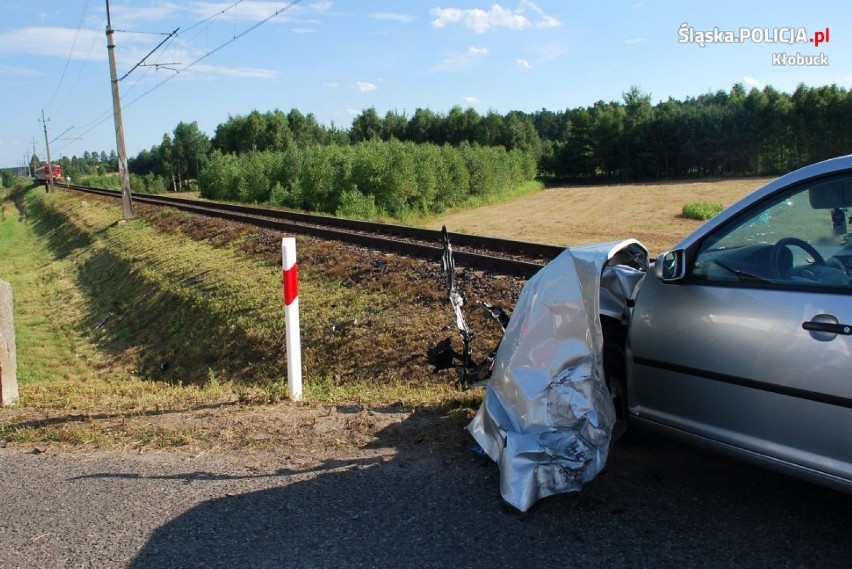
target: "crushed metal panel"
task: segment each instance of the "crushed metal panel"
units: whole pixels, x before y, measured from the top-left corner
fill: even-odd
[[[606,461],[616,414],[603,372],[603,336],[599,317],[602,297],[608,316],[622,311],[648,267],[647,251],[637,240],[631,240],[567,249],[528,281],[519,298],[495,358],[493,374],[487,385],[484,401],[468,428],[478,443],[500,468],[500,490],[504,500],[521,511],[529,509],[537,500],[553,494],[578,490],[602,470]]]

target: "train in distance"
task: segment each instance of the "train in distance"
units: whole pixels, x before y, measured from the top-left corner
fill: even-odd
[[[49,176],[55,179],[63,180],[62,166],[58,164],[51,164],[48,171],[47,163],[43,163],[40,167],[35,170],[34,176],[35,180],[43,182],[47,180]]]

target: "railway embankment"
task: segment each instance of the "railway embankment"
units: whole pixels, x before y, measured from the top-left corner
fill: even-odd
[[[0,260],[0,271],[27,292],[19,300],[21,404],[0,414],[0,439],[6,443],[88,445],[111,447],[276,447],[280,445],[332,445],[335,437],[347,445],[352,432],[361,441],[380,422],[369,414],[381,409],[407,413],[416,408],[465,415],[477,403],[479,394],[457,390],[452,373],[432,374],[424,359],[426,348],[454,332],[443,328],[453,321],[438,264],[309,237],[299,239],[306,403],[286,402],[286,365],[280,273],[280,235],[267,230],[167,209],[137,207],[137,218],[122,222],[119,203],[60,190],[50,194],[24,190],[15,197],[20,215],[6,217],[19,237],[22,254]],[[459,276],[473,303],[478,298],[511,305],[522,283],[512,278],[492,278],[466,270]],[[342,409],[356,410],[343,431],[316,431],[320,416],[341,418]],[[494,338],[484,334],[479,345],[486,352]]]

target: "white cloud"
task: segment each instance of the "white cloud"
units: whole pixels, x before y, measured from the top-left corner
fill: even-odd
[[[462,101],[469,105],[473,106],[480,105],[481,103],[480,99],[474,96],[466,96],[462,98]]]
[[[126,29],[130,25],[139,23],[160,21],[174,16],[179,13],[184,11],[183,7],[175,3],[166,2],[162,3],[158,3],[152,6],[144,7],[134,6],[126,4],[113,4],[110,8],[110,16],[111,22],[114,28],[119,24],[122,29]],[[225,6],[218,9],[222,10]]]
[[[464,53],[459,53],[448,56],[440,63],[430,68],[429,72],[451,71],[468,69],[479,59],[489,54],[488,48],[471,45]]]
[[[533,66],[528,60],[521,58],[520,57],[517,61],[517,65],[520,67],[527,69],[531,69]]]
[[[765,87],[765,84],[761,83],[756,79],[750,76],[743,76],[743,82],[747,88],[756,88],[762,91]]]
[[[233,1],[219,2],[193,2],[187,7],[197,19],[205,19],[214,17],[220,14],[232,21],[246,21],[255,22],[265,20],[279,11],[277,18],[285,21],[295,16],[305,15],[308,9],[315,12],[324,12],[331,8],[332,2],[313,2],[305,6],[299,5],[288,7],[285,3],[273,1],[249,1],[238,3],[235,7]],[[175,4],[165,4],[172,7],[176,8]]]
[[[270,79],[278,76],[279,72],[274,70],[248,67],[225,67],[212,65],[198,64],[193,66],[181,74],[206,75],[208,79],[213,76],[222,77],[231,77],[253,79]]]
[[[105,60],[108,56],[106,50],[94,50],[90,56],[88,46],[94,41],[99,40],[104,41],[103,33],[89,30],[78,30],[70,28],[46,27],[27,27],[0,34],[0,53],[25,53],[31,55],[53,56],[77,60],[89,58],[99,60]],[[73,44],[74,51],[70,52]]]
[[[646,42],[648,38],[630,38],[632,39],[627,39],[623,41],[624,46],[625,45],[632,45]]]
[[[371,19],[382,20],[387,20],[396,21],[402,23],[409,23],[415,20],[415,17],[410,15],[398,13],[384,12],[375,12],[368,15]]]
[[[291,31],[296,34],[307,34],[314,33],[318,30],[311,28],[292,28]]]
[[[0,76],[25,77],[35,77],[41,75],[39,71],[34,69],[0,66]]]
[[[355,82],[355,88],[359,91],[363,93],[369,92],[377,90],[376,84],[362,81]]]
[[[488,10],[476,9],[441,8],[435,8],[430,11],[430,15],[434,18],[431,25],[436,28],[442,28],[452,25],[460,25],[478,34],[484,33],[495,28],[505,28],[517,30],[532,28],[560,27],[561,23],[557,18],[547,15],[535,4],[528,0],[523,0],[518,8],[513,10],[494,3]],[[532,19],[526,16],[528,11],[535,12],[536,16]]]
[[[569,51],[566,45],[558,43],[549,43],[547,44],[538,44],[529,46],[527,49],[535,55],[534,61],[539,65],[546,63],[559,58]]]
[[[317,12],[326,12],[332,8],[334,2],[324,0],[322,1],[316,0],[309,5],[311,9]]]

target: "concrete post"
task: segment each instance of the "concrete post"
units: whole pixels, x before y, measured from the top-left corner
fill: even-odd
[[[19,399],[16,373],[16,353],[13,311],[12,286],[7,282],[0,280],[0,406],[13,404]]]

